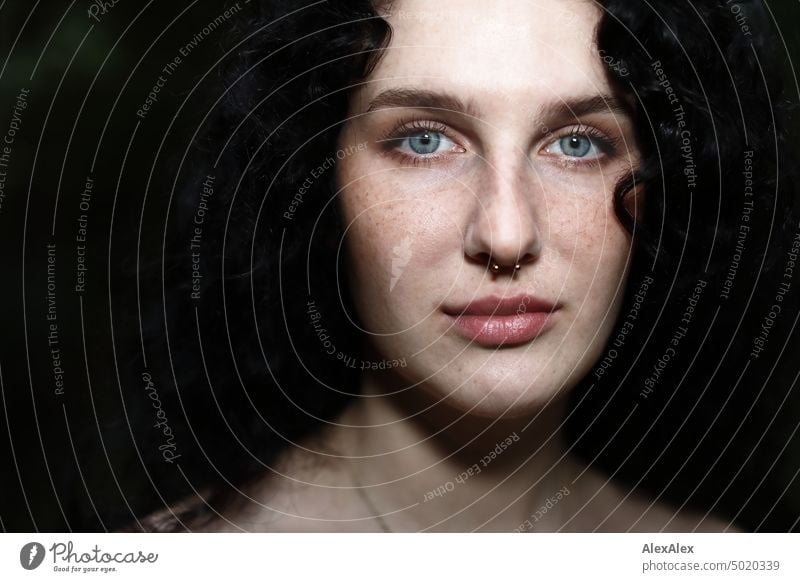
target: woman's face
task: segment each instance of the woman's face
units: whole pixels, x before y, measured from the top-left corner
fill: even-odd
[[[371,363],[438,397],[481,416],[529,414],[584,376],[598,358],[618,316],[631,248],[630,238],[616,218],[612,205],[612,188],[637,160],[628,105],[613,93],[592,39],[601,11],[589,0],[543,0],[486,4],[485,0],[400,0],[387,16],[395,35],[374,73],[352,93],[349,116],[341,132],[336,172],[349,266],[348,279],[359,319],[377,356]]]

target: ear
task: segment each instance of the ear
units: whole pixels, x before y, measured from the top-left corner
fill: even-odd
[[[634,187],[625,194],[623,201],[623,206],[626,211],[632,218],[634,222],[638,222],[644,213],[645,195],[643,182],[637,182]]]

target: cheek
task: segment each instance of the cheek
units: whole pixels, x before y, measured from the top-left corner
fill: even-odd
[[[568,272],[562,274],[564,283],[563,293],[575,292],[573,298],[584,302],[584,308],[606,310],[620,292],[617,287],[624,280],[631,247],[630,236],[616,216],[610,192],[600,196],[595,192],[580,192],[567,196],[562,196],[551,210],[551,242],[562,268]]]
[[[348,258],[348,283],[363,325],[372,333],[395,333],[407,328],[409,323],[423,319],[436,305],[436,298],[453,282],[447,278],[453,275],[445,268],[448,263],[452,264],[453,253],[461,253],[463,233],[453,215],[453,210],[442,203],[442,197],[425,196],[425,192],[407,192],[407,183],[395,183],[391,177],[361,174],[362,178],[348,180],[338,199],[345,237],[343,248]],[[341,171],[341,180],[359,173],[355,165]]]
[[[425,188],[408,188],[408,180],[401,175],[394,176],[390,173],[368,175],[359,174],[366,177],[353,179],[359,175],[357,163],[341,171],[340,177],[347,186],[339,193],[339,206],[345,231],[345,240],[352,267],[362,284],[380,287],[380,282],[386,282],[387,291],[393,275],[397,279],[399,269],[409,269],[416,273],[429,273],[445,264],[449,258],[452,263],[452,252],[461,253],[463,233],[452,206],[446,202],[456,198],[438,190],[434,196]],[[403,280],[411,280],[412,276],[404,276]]]

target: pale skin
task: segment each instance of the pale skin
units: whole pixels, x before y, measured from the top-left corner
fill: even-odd
[[[582,0],[488,3],[478,0],[439,0],[399,0],[387,18],[395,32],[389,49],[368,79],[353,90],[339,146],[348,153],[335,167],[351,269],[348,274],[359,321],[366,331],[366,356],[371,362],[405,360],[406,366],[363,373],[362,393],[334,424],[286,451],[268,477],[246,489],[255,502],[216,521],[209,530],[242,531],[735,531],[734,526],[635,493],[575,459],[561,431],[568,393],[600,357],[620,309],[631,253],[631,239],[614,214],[611,194],[616,181],[636,164],[637,153],[629,104],[613,92],[591,39],[601,13],[594,3]],[[475,344],[454,332],[440,308],[449,301],[464,302],[490,294],[512,296],[524,292],[559,305],[547,330],[530,342],[498,349]],[[490,273],[488,257],[504,265],[521,264],[519,272]],[[490,452],[513,435],[512,442],[492,458]],[[480,470],[456,482],[455,478],[476,465]]]

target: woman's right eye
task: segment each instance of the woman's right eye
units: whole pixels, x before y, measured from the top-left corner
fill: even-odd
[[[437,122],[415,120],[410,122],[402,122],[378,140],[385,143],[386,151],[399,157],[401,161],[411,163],[415,165],[429,163],[454,153],[463,153],[467,150],[448,136],[449,131],[444,125]]]
[[[400,139],[399,147],[411,151],[416,154],[423,155],[441,153],[441,148],[445,151],[452,151],[455,144],[443,134],[437,131],[421,130]]]

